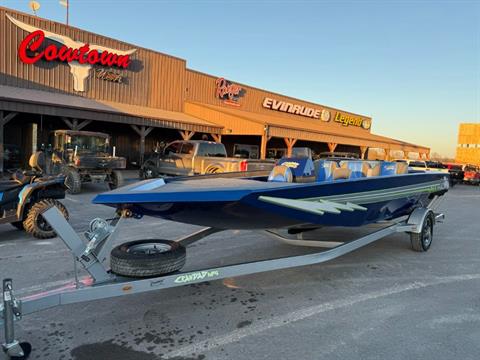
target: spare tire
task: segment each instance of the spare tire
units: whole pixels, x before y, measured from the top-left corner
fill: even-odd
[[[111,256],[110,263],[112,272],[127,277],[150,277],[162,275],[174,272],[179,270],[184,266],[186,259],[186,251],[185,247],[175,241],[151,239],[140,240],[124,243],[114,248],[111,252]]]

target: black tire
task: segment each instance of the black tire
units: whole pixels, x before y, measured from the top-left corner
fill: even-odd
[[[55,206],[60,210],[64,217],[68,220],[69,216],[68,212],[64,205],[58,201],[54,199],[41,199],[30,207],[28,211],[25,219],[23,222],[23,226],[26,232],[30,234],[39,239],[46,239],[55,237],[56,233],[44,218],[41,214],[48,209]]]
[[[17,222],[12,222],[11,225],[17,229],[20,230],[24,230],[23,221],[15,221]]]
[[[422,231],[419,233],[410,233],[411,246],[414,251],[423,252],[427,251],[430,247],[432,243],[433,239],[433,232],[434,220],[433,216],[430,212],[425,218],[422,227]]]
[[[174,272],[179,270],[184,266],[186,259],[186,251],[185,247],[178,243],[173,241],[165,240],[150,239],[148,240],[140,240],[124,243],[114,248],[111,252],[111,256],[110,263],[112,272],[122,276],[139,278],[157,276]]]
[[[67,188],[67,192],[71,194],[77,194],[81,192],[81,177],[79,173],[74,169],[71,168],[67,170],[65,178],[65,184]]]
[[[123,186],[124,180],[122,172],[117,170],[113,170],[109,177],[108,186],[110,190],[113,190],[119,187]]]
[[[148,179],[157,178],[159,174],[155,166],[151,165],[145,165],[140,171],[140,178],[143,179]]]

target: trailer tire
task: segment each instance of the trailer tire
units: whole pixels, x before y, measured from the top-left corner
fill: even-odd
[[[142,278],[162,275],[174,272],[179,270],[184,266],[186,259],[186,248],[177,242],[166,240],[148,239],[146,240],[140,240],[124,243],[114,248],[111,252],[110,263],[112,272],[122,276]]]
[[[71,168],[67,170],[65,178],[65,184],[67,188],[67,192],[71,194],[77,194],[81,192],[81,177],[79,173],[74,169]]]
[[[432,213],[430,212],[425,218],[422,224],[422,229],[420,233],[410,233],[411,246],[414,251],[423,252],[427,251],[430,247],[432,243],[433,238],[433,234],[434,218]]]
[[[65,218],[68,220],[69,216],[68,212],[64,205],[58,201],[54,199],[42,199],[31,206],[23,223],[24,228],[26,232],[30,234],[39,239],[46,239],[55,237],[56,233],[44,218],[43,219],[42,213],[48,209],[54,206],[58,208]]]

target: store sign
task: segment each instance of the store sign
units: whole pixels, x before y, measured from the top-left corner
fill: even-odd
[[[242,87],[227,80],[223,78],[218,78],[216,81],[216,97],[222,100],[226,104],[234,106],[240,106],[239,101],[240,98],[243,97],[246,92]]]
[[[317,109],[304,106],[274,99],[266,97],[263,102],[262,106],[265,108],[278,111],[307,117],[311,118],[320,119],[323,121],[328,122],[330,119],[330,114],[329,110],[325,109]]]
[[[128,67],[130,63],[130,55],[134,53],[137,49],[133,49],[125,51],[113,49],[107,47],[75,41],[69,37],[44,30],[22,22],[8,15],[6,15],[10,21],[20,28],[30,33],[21,42],[18,51],[18,55],[21,61],[27,64],[34,64],[40,60],[49,61],[60,61],[68,63],[72,75],[74,80],[74,91],[85,91],[85,80],[89,75],[93,65],[99,65],[124,69]],[[51,44],[42,47],[47,39],[62,44],[61,46]]]
[[[95,72],[95,77],[98,79],[106,80],[111,82],[122,83],[123,77],[122,75],[113,71],[108,70],[104,69],[96,69]]]
[[[340,112],[337,112],[334,121],[339,123],[343,125],[344,126],[350,126],[361,127],[367,130],[370,129],[371,125],[371,119],[364,118],[348,114],[344,114]]]

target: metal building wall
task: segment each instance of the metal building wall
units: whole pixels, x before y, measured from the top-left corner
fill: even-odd
[[[333,132],[349,136],[353,135],[369,133],[371,131],[360,127],[350,126],[343,126],[339,123],[333,121],[338,111],[343,114],[371,120],[371,118],[366,116],[356,114],[308,102],[252,87],[243,84],[237,83],[233,80],[227,79],[240,86],[246,90],[245,95],[238,100],[239,105],[238,109],[241,110],[284,119],[286,128],[289,124],[289,120],[294,119],[304,121],[307,129],[309,123],[322,123],[326,131]],[[186,69],[186,101],[201,103],[225,107],[231,109],[235,107],[224,104],[224,102],[216,97],[216,77],[189,69]],[[313,108],[318,109],[327,109],[330,113],[330,122],[325,122],[316,118],[310,118],[298,115],[267,109],[262,106],[265,97]]]
[[[156,108],[172,111],[182,111],[183,107],[185,83],[185,60],[180,59],[129,44],[62,24],[36,17],[9,9],[0,7],[0,70],[0,84],[11,86],[59,92],[96,99]],[[28,33],[11,22],[4,14],[8,14],[16,19],[44,30],[64,35],[83,43],[96,44],[120,50],[138,49],[130,56],[132,61],[127,69],[113,68],[107,68],[124,76],[125,83],[117,83],[96,78],[92,69],[86,82],[86,92],[77,92],[73,90],[73,78],[68,64],[57,61],[47,62],[42,60],[32,65],[25,64],[19,59],[17,54],[19,45]]]

